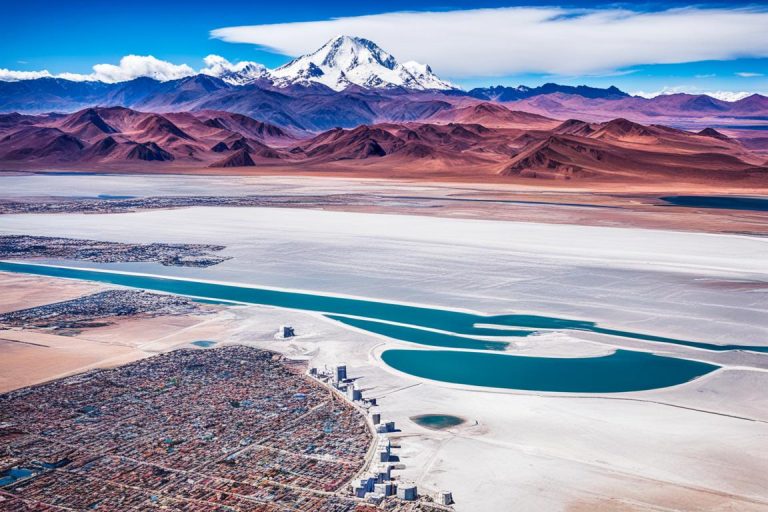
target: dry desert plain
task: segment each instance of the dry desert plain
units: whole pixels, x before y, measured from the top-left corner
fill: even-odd
[[[54,264],[218,281],[471,310],[489,314],[530,313],[593,321],[605,327],[716,344],[768,346],[768,212],[673,207],[658,199],[663,195],[702,193],[702,189],[611,189],[555,188],[291,176],[209,176],[19,175],[2,177],[2,201],[43,202],[76,198],[222,195],[313,196],[312,205],[299,201],[280,207],[204,207],[138,210],[126,213],[29,213],[0,215],[0,234],[53,236],[136,243],[149,242],[222,244],[229,260],[208,268],[167,267],[151,263],[109,263],[46,260]],[[33,329],[3,331],[0,383],[4,391],[97,366],[111,366],[205,340],[265,347],[308,360],[313,367],[345,361],[367,396],[377,397],[384,416],[397,422],[403,478],[416,481],[423,492],[451,489],[459,511],[518,510],[722,510],[768,510],[768,354],[745,351],[714,351],[579,331],[554,331],[510,341],[510,354],[567,358],[604,355],[623,348],[713,363],[721,368],[698,379],[672,387],[640,392],[583,394],[530,392],[449,384],[414,377],[392,369],[381,360],[383,350],[417,346],[347,327],[314,313],[250,305],[216,306],[205,316],[114,319],[114,324],[64,336]],[[103,289],[107,285],[0,273],[1,311],[68,299]],[[438,432],[419,426],[409,418],[428,413],[456,415],[466,422]],[[274,338],[281,324],[292,324],[299,336],[289,342]],[[347,199],[328,204],[316,198],[340,194]]]

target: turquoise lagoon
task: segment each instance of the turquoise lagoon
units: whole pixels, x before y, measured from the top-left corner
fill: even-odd
[[[381,359],[393,368],[415,376],[447,382],[525,390],[573,392],[620,392],[659,388],[683,383],[718,369],[715,365],[684,359],[660,356],[640,351],[620,350],[609,356],[594,358],[548,358],[500,354],[508,345],[507,338],[528,336],[540,330],[576,330],[629,338],[647,342],[675,344],[713,351],[736,350],[768,351],[768,347],[733,345],[724,346],[603,328],[593,322],[535,315],[484,315],[477,313],[361,299],[153,276],[13,262],[0,262],[0,271],[17,272],[54,277],[86,280],[202,298],[211,301],[232,301],[323,313],[334,320],[372,333],[418,344],[463,350],[385,350]],[[499,340],[478,339],[472,336],[495,337]]]

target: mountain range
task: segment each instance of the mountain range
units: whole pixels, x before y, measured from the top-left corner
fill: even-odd
[[[21,115],[17,113],[0,115],[0,158],[5,166],[18,169],[35,168],[142,170],[247,167],[263,167],[292,171],[301,169],[339,171],[353,169],[360,174],[417,176],[425,168],[449,176],[477,177],[490,175],[537,179],[660,180],[763,180],[768,174],[764,158],[744,148],[739,142],[711,128],[697,133],[660,126],[644,126],[621,118],[600,124],[576,120],[560,121],[525,112],[515,112],[492,102],[440,111],[431,121],[386,123],[358,126],[350,129],[334,128],[315,135],[297,135],[289,130],[236,113],[208,110],[159,114],[120,107],[89,108],[70,114]]]
[[[214,76],[197,75],[181,79],[163,82],[144,77],[121,83],[75,82],[57,78],[45,78],[13,82],[0,82],[0,112],[40,113],[53,112],[70,112],[92,106],[123,106],[143,110],[162,112],[202,110],[225,110],[240,113],[289,128],[306,131],[320,131],[337,126],[349,127],[376,122],[418,120],[441,110],[488,101],[500,102],[515,110],[526,111],[561,119],[577,117],[589,120],[602,121],[623,116],[637,122],[662,122],[680,126],[706,124],[746,124],[768,117],[768,98],[757,94],[734,102],[718,100],[705,95],[674,94],[647,98],[628,96],[614,88],[600,89],[550,85],[528,89],[524,98],[501,102],[510,88],[477,89],[467,92],[455,90],[413,90],[402,87],[370,88],[351,85],[339,92],[320,83],[296,83],[279,87],[268,81],[254,81],[245,85],[234,85]]]
[[[426,168],[449,174],[458,172],[536,179],[605,179],[762,180],[767,176],[768,140],[757,130],[743,130],[768,120],[768,98],[756,94],[732,103],[701,95],[675,94],[648,99],[631,96],[613,86],[606,89],[548,84],[538,87],[493,87],[463,91],[438,78],[428,66],[412,62],[402,63],[367,39],[339,36],[313,52],[271,71],[255,63],[208,62],[208,73],[165,82],[143,77],[121,83],[79,82],[53,78],[0,83],[0,117],[0,161],[7,168],[75,168],[108,169],[264,167],[340,169],[351,165],[376,175],[391,172],[412,176]]]
[[[640,122],[696,123],[701,118],[748,118],[768,116],[768,98],[757,94],[735,102],[718,100],[705,95],[674,94],[651,98],[633,97],[615,87],[601,88],[547,84],[537,87],[508,87],[500,86],[462,91],[436,76],[427,65],[411,62],[401,63],[370,40],[340,35],[314,51],[273,70],[251,61],[233,65],[220,58],[211,58],[206,73],[176,80],[160,81],[145,77],[117,83],[78,82],[57,78],[45,78],[0,83],[0,111],[25,113],[70,112],[91,106],[120,106],[160,112],[215,109],[236,112],[286,127],[315,132],[337,126],[351,127],[372,122],[417,120],[438,110],[475,101],[507,102],[514,110],[527,111],[561,119],[580,117],[589,120],[606,120],[621,116]]]

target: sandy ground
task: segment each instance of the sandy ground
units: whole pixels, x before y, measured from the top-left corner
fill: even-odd
[[[742,352],[719,353],[583,333],[558,334],[523,341],[512,349],[522,354],[568,356],[601,353],[624,347],[715,362],[724,368],[688,384],[646,392],[586,396],[502,391],[447,385],[406,376],[385,367],[377,357],[385,348],[410,346],[347,328],[313,314],[259,307],[232,307],[189,324],[161,321],[91,330],[80,337],[100,346],[120,340],[113,348],[140,351],[144,355],[185,345],[200,339],[261,346],[311,360],[317,367],[345,361],[367,396],[378,397],[383,416],[398,422],[402,478],[415,480],[423,492],[452,489],[459,511],[517,510],[557,511],[768,510],[768,355]],[[768,345],[768,239],[761,237],[599,226],[584,226],[292,209],[195,208],[116,215],[16,215],[0,217],[0,233],[81,237],[105,240],[222,243],[233,260],[205,269],[174,268],[151,264],[101,265],[107,268],[290,288],[473,309],[487,313],[530,312],[597,321],[603,326],[714,343]],[[455,414],[468,422],[447,431],[427,430],[408,418],[427,413]],[[288,342],[274,339],[279,324],[294,325],[299,337]],[[153,186],[136,179],[133,188]],[[97,193],[120,193],[100,188]]]
[[[50,330],[14,328],[0,331],[0,393],[76,373],[92,368],[116,366],[185,344],[203,339],[220,330],[216,323],[227,322],[232,316],[225,311],[220,311],[216,314],[154,317],[116,317],[102,320],[112,325],[85,329],[75,334],[63,335]],[[0,273],[0,312],[12,311],[75,298],[102,290],[107,287],[90,283],[5,273]]]
[[[54,283],[51,279],[35,276],[6,273],[0,273],[0,313],[29,308],[51,303],[69,300],[85,295],[94,293],[106,289],[102,285],[95,283],[59,280]]]

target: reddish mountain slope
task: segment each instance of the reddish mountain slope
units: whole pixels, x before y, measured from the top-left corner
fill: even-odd
[[[226,156],[244,148],[252,159],[261,160],[283,158],[282,152],[265,144],[263,140],[282,140],[284,144],[295,141],[294,137],[277,127],[237,114],[219,112],[158,114],[141,112],[121,107],[89,108],[65,116],[25,116],[18,114],[0,115],[0,160],[5,162],[34,163],[39,166],[44,163],[85,162],[90,164],[121,165],[136,161],[151,162],[185,162],[191,165],[206,164],[220,158],[211,148],[215,147]]]
[[[216,111],[203,111],[193,113],[193,115],[208,127],[239,133],[243,136],[269,142],[273,144],[288,143],[293,142],[296,138],[295,134],[290,133],[286,130],[275,125],[259,121],[244,115],[235,113]]]
[[[503,175],[551,179],[596,178],[633,181],[642,180],[726,180],[751,178],[768,179],[768,169],[761,165],[760,159],[735,143],[697,134],[692,134],[664,127],[645,127],[623,120],[615,120],[600,126],[586,136],[567,134],[554,134],[542,140],[531,143],[511,159],[502,171]],[[569,123],[568,129],[576,132],[584,130],[584,125]]]
[[[364,125],[351,130],[339,129],[330,130],[293,147],[290,152],[295,157],[301,157],[314,162],[325,162],[352,159],[363,160],[371,158],[391,157],[400,160],[438,159],[450,162],[474,163],[508,157],[521,147],[513,141],[520,132],[514,130],[492,129],[476,124],[460,124],[452,123],[443,125],[412,123],[402,124],[387,123],[373,126]]]
[[[231,155],[210,165],[210,167],[219,167],[223,168],[236,167],[252,167],[256,165],[246,149],[241,149]]]
[[[430,122],[475,123],[494,128],[551,129],[558,125],[558,121],[540,115],[519,111],[513,111],[498,103],[482,102],[482,103],[440,111],[424,120]]]
[[[175,169],[214,167],[219,168],[265,166],[294,170],[304,167],[326,171],[364,169],[386,176],[390,173],[418,177],[427,169],[453,176],[479,176],[495,173],[512,178],[650,181],[768,180],[765,159],[761,140],[752,139],[748,146],[711,128],[694,133],[659,125],[644,125],[622,118],[600,123],[571,120],[559,122],[535,115],[520,113],[487,102],[440,110],[435,116],[439,122],[378,123],[349,129],[335,128],[304,139],[276,126],[237,114],[209,111],[162,114],[140,112],[120,107],[86,109],[69,115],[25,116],[14,114],[0,116],[0,160],[6,168],[77,167],[130,169],[145,170],[147,165],[171,166]],[[482,122],[451,122],[455,118]]]

